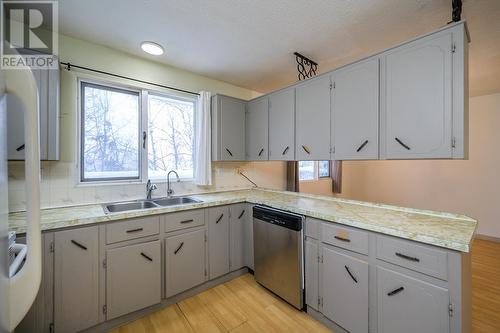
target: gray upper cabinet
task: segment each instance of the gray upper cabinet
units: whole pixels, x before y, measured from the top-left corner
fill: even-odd
[[[216,95],[212,97],[211,117],[212,121],[212,161],[222,161],[231,160],[240,161],[245,160],[245,114],[246,102],[242,100],[222,95]]]
[[[112,319],[161,302],[161,257],[160,240],[156,241],[133,245],[107,250],[106,294],[107,310],[107,320]]]
[[[206,233],[205,229],[200,229],[177,235],[166,238],[165,255],[166,296],[170,297],[184,291],[203,283],[206,279],[206,244],[205,239]]]
[[[357,333],[368,332],[368,303],[369,268],[368,263],[349,255],[344,254],[325,246],[322,246],[322,284],[321,288],[323,300],[322,305],[322,313],[328,318],[335,322],[348,331]],[[406,332],[404,329],[398,332]],[[387,333],[383,329],[381,332]],[[429,332],[423,330],[420,332]]]
[[[269,95],[269,160],[295,160],[295,90],[293,87]]]
[[[296,86],[296,160],[330,160],[330,116],[331,86],[330,76],[325,75],[311,80],[309,80]]]
[[[385,53],[382,58],[383,78],[383,106],[385,131],[384,130],[385,152],[382,156],[389,159],[448,158],[452,157],[452,77],[453,37],[451,31],[445,31],[415,41],[396,48]]]
[[[263,97],[248,102],[246,108],[246,138],[245,142],[246,146],[246,160],[268,160],[269,156],[268,145],[268,101],[269,101],[268,97]]]
[[[245,266],[245,226],[248,214],[250,213],[248,210],[247,204],[243,203],[230,206],[230,270],[233,271],[237,270]]]
[[[98,227],[84,228],[55,232],[54,292],[54,321],[56,332],[65,333],[77,332],[97,324],[99,320],[99,256]]]
[[[222,206],[208,209],[208,225],[209,263],[210,279],[213,279],[228,273],[229,271],[229,213],[229,206]]]
[[[377,268],[378,300],[378,332],[389,333],[418,333],[422,332],[435,333],[439,333],[450,332],[450,318],[448,312],[448,308],[450,300],[448,290],[440,287],[393,271],[379,267]]]
[[[59,160],[59,127],[60,121],[59,117],[60,113],[59,98],[60,92],[60,73],[59,69],[44,70],[40,69],[33,69],[32,71],[38,87],[39,98],[40,146],[40,156],[41,160]],[[25,153],[24,152],[24,118],[23,107],[20,100],[12,95],[8,95],[7,100],[7,107],[8,111],[7,115],[8,129],[8,160],[24,160]]]
[[[379,61],[377,57],[335,71],[332,78],[334,82],[332,102],[332,145],[334,149],[333,160],[359,160],[378,159],[379,153]]]

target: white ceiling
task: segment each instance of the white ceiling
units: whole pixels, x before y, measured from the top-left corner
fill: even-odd
[[[293,52],[298,51],[319,63],[320,72],[324,72],[375,52],[407,39],[443,26],[451,18],[451,0],[59,0],[60,32],[74,37],[102,44],[140,56],[258,91],[267,92],[296,82],[296,66]],[[500,0],[464,0],[463,18],[467,20],[472,40],[470,47],[470,93],[474,96],[500,92]],[[145,40],[154,41],[164,46],[167,52],[161,57],[153,57],[142,53],[139,44]]]

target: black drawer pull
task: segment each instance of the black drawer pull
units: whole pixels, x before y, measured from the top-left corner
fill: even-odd
[[[357,282],[358,284],[358,281],[351,272],[348,266],[345,265],[345,268],[347,272],[356,284]]]
[[[260,157],[264,151],[264,148],[262,148],[259,153],[258,156]]]
[[[174,252],[175,255],[180,251],[184,244],[184,242],[181,242],[181,243],[178,247]]]
[[[411,261],[416,262],[420,262],[420,259],[415,257],[408,256],[404,254],[396,252],[395,255],[401,258]]]
[[[307,154],[311,154],[311,152],[309,148],[303,145],[302,146],[303,149]]]
[[[227,148],[225,148],[225,149],[230,156],[233,156],[232,152]]]
[[[283,150],[282,155],[284,155],[288,152],[289,148],[289,146],[288,146]]]
[[[131,229],[126,231],[126,233],[133,233],[143,231],[143,230],[142,226],[141,228]]]
[[[23,144],[17,148],[16,147],[16,151],[19,151],[17,152],[24,150],[25,148],[25,144]]]
[[[368,143],[369,141],[368,140],[364,141],[357,149],[356,152],[360,152]]]
[[[405,149],[410,150],[410,147],[408,146],[404,143],[398,138],[396,137],[395,139],[399,144],[405,148]]]
[[[341,241],[346,242],[351,242],[351,241],[350,239],[338,236],[335,235],[334,238]]]
[[[152,258],[145,254],[146,253],[141,252],[141,256],[142,256],[148,260],[152,262],[154,260]]]
[[[404,287],[400,287],[388,293],[387,296],[392,296],[397,294],[403,291],[404,289]]]
[[[219,218],[216,220],[216,224],[218,224],[222,219],[224,215],[225,214],[221,214]]]
[[[245,213],[245,210],[242,210],[242,211],[238,217],[238,219],[241,219]]]
[[[72,243],[76,246],[84,250],[88,250],[88,248],[80,243],[74,240],[71,240],[71,244]]]
[[[193,219],[188,219],[190,220],[184,220],[179,223],[184,224],[190,223],[194,221]]]

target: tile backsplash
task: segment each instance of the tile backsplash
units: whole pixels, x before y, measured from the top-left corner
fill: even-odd
[[[78,170],[74,162],[41,162],[41,208],[48,208],[77,205],[132,200],[146,198],[145,183],[78,185]],[[212,167],[213,177],[213,186],[198,186],[191,182],[185,181],[172,183],[172,187],[175,191],[174,195],[186,195],[204,192],[249,188],[253,185],[236,172],[239,168],[251,179],[261,187],[280,189],[284,189],[286,185],[286,167],[284,162],[214,162]],[[13,212],[25,210],[24,162],[13,161],[8,164],[9,188],[9,211]],[[166,183],[158,181],[158,189],[152,193],[154,197],[166,196]]]

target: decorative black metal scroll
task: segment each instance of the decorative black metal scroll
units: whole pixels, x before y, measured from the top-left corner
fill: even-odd
[[[297,52],[293,52],[296,57],[298,76],[299,81],[315,76],[317,73],[318,64],[312,60],[304,56]]]

